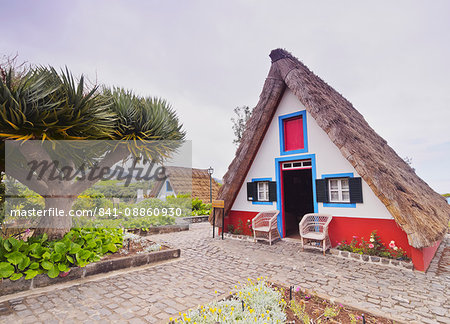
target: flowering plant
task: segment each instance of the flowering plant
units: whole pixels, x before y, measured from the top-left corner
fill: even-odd
[[[337,249],[354,253],[362,254],[385,257],[393,259],[405,260],[409,260],[404,250],[396,246],[395,241],[391,241],[388,247],[383,244],[378,234],[377,234],[375,230],[371,232],[370,237],[368,242],[361,238],[361,242],[358,241],[358,236],[354,236],[350,243],[346,241],[338,242]]]

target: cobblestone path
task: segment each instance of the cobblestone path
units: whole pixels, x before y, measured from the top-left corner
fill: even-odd
[[[441,258],[445,246],[450,247],[449,239],[442,244],[428,272],[423,273],[372,265],[313,252],[301,252],[300,244],[292,241],[281,241],[271,246],[261,243],[257,244],[229,239],[212,239],[212,229],[210,224],[191,224],[191,231],[151,236],[152,240],[181,248],[181,259],[135,271],[124,272],[91,281],[78,282],[70,287],[54,287],[46,291],[35,291],[23,297],[0,301],[0,323],[70,323],[74,322],[99,323],[109,322],[138,323],[166,323],[170,316],[228,293],[238,281],[244,281],[249,277],[268,276],[271,280],[288,285],[297,285],[315,291],[321,295],[327,295],[341,302],[409,323],[450,323],[450,273],[446,271]]]

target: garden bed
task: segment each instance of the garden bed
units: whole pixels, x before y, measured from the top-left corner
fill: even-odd
[[[328,300],[309,293],[293,286],[291,289],[278,284],[272,284],[275,288],[281,291],[283,298],[287,301],[287,305],[285,309],[287,318],[287,323],[345,323],[363,323],[363,317],[366,323],[372,323],[383,324],[394,323],[394,321],[386,318],[363,312],[357,309],[341,304],[335,304]]]
[[[51,278],[46,274],[38,274],[34,278],[26,280],[24,276],[18,280],[2,279],[0,282],[0,294],[1,296],[51,285],[70,281],[87,277],[92,275],[109,272],[121,269],[140,266],[180,257],[180,249],[172,249],[169,247],[156,244],[146,239],[134,234],[126,233],[124,236],[124,243],[123,247],[112,254],[105,254],[100,261],[87,264],[85,267],[72,267],[68,272],[62,272],[55,278]]]
[[[331,249],[331,253],[336,256],[364,262],[395,267],[404,269],[413,270],[413,264],[404,250],[396,245],[395,241],[392,240],[387,246],[381,241],[380,237],[375,230],[371,232],[369,240],[367,241],[362,237],[354,236],[350,243],[346,241],[339,242],[336,249]]]
[[[382,324],[395,323],[390,319],[365,312],[342,304],[335,304],[328,300],[302,290],[297,287],[287,288],[282,285],[268,282],[261,278],[253,281],[249,278],[245,285],[238,283],[226,298],[213,301],[205,305],[201,305],[184,313],[180,313],[180,318],[169,318],[169,324],[178,323],[201,323],[205,324],[214,323],[321,323],[366,323],[378,323]]]

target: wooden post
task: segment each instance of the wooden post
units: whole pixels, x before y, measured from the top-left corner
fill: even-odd
[[[215,200],[212,202],[213,214],[213,239],[215,236],[215,214],[216,208],[221,209],[224,211],[224,201],[222,200]],[[225,216],[223,212],[222,219],[222,241],[224,238],[224,218]]]

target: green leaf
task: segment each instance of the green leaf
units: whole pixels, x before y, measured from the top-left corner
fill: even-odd
[[[30,265],[31,261],[29,257],[25,256],[21,262],[19,263],[18,268],[21,272],[22,271],[27,267]]]
[[[63,254],[67,252],[67,248],[65,244],[61,242],[56,242],[54,246],[55,253],[56,252],[60,254]]]
[[[70,255],[71,254],[75,254],[81,250],[81,246],[79,244],[75,243],[71,243],[69,250]]]
[[[21,273],[15,273],[11,275],[9,279],[13,281],[15,281],[21,278],[24,275]]]
[[[16,251],[15,251],[6,255],[7,260],[12,264],[14,265],[18,265],[23,259],[26,256],[20,252]]]
[[[51,254],[47,251],[46,252],[42,254],[42,258],[46,260],[48,260],[50,258]]]
[[[45,248],[39,245],[37,247],[33,247],[33,249],[31,251],[30,256],[31,256],[37,259],[43,258],[43,254],[44,256],[45,252],[48,252],[48,248]],[[49,255],[46,255],[48,259]]]
[[[39,268],[39,263],[37,262],[33,262],[29,265],[29,269],[36,270]]]
[[[48,270],[48,274],[47,272],[48,277],[53,278],[57,277],[58,276],[60,272],[57,266],[56,265],[52,265],[52,267]]]
[[[94,239],[90,239],[90,240],[86,242],[87,248],[92,249],[96,247],[97,245]]]
[[[34,278],[38,273],[38,271],[32,269],[28,269],[25,273],[26,275],[25,280],[28,280]]]
[[[62,263],[58,264],[58,267],[59,271],[63,272],[67,272],[69,269],[70,268],[66,265],[67,264]]]
[[[3,246],[6,250],[7,251],[9,252],[12,251],[12,244],[8,241],[10,240],[6,240],[3,242]]]
[[[62,255],[60,253],[56,253],[54,252],[51,256],[51,260],[55,262],[57,262],[61,260],[62,259]]]
[[[13,274],[15,269],[14,270],[14,266],[7,262],[0,262],[0,277],[3,278],[7,278]]]
[[[66,255],[67,260],[71,263],[73,264],[74,262],[74,260],[72,256],[68,255]]]
[[[48,261],[43,261],[41,264],[42,268],[46,270],[48,270],[52,268],[53,267],[53,263],[52,263]]]
[[[109,243],[106,247],[107,247],[109,251],[113,252],[113,253],[117,251],[117,246],[114,244],[113,243]]]
[[[11,244],[12,250],[17,251],[21,247],[24,242],[20,240],[18,240],[12,237],[11,237],[6,240]]]
[[[91,255],[91,252],[87,250],[80,250],[77,254],[76,252],[76,257],[78,262],[83,261],[84,261],[88,260]]]

